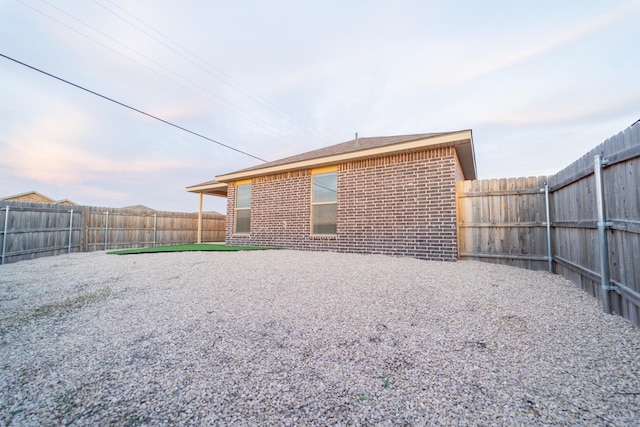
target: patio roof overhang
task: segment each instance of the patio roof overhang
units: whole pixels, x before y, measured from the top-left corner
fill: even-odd
[[[194,193],[198,193],[217,196],[222,197],[227,197],[227,193],[228,183],[218,182],[215,180],[210,181],[188,187],[186,187],[186,191]]]

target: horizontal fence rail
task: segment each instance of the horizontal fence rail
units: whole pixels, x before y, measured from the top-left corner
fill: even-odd
[[[0,202],[0,260],[1,264],[40,257],[75,252],[88,252],[101,250],[188,243],[197,241],[198,213],[181,213],[124,208],[120,209],[84,206],[56,205],[22,202]],[[202,218],[203,242],[220,242],[225,240],[225,216],[217,213],[203,213]]]
[[[459,258],[493,262],[540,270],[550,265],[552,271],[569,279],[594,296],[601,299],[605,312],[616,312],[640,326],[640,123],[635,125],[604,142],[563,170],[553,176],[458,182],[457,187],[458,213],[458,238]]]

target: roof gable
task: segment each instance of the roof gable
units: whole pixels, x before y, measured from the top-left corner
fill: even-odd
[[[235,173],[262,169],[269,167],[295,163],[300,161],[317,159],[329,156],[351,153],[384,146],[389,146],[395,144],[426,138],[438,135],[444,135],[447,133],[430,133],[426,134],[419,134],[381,137],[369,137],[359,138],[330,146],[284,158],[237,171]]]

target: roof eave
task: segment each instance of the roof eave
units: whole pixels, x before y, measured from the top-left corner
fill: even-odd
[[[187,187],[186,188],[187,192],[208,194],[222,197],[227,197],[228,184],[219,182],[209,182],[205,183]]]
[[[225,183],[278,173],[314,168],[373,157],[377,157],[398,152],[416,151],[423,148],[430,149],[448,146],[454,146],[458,154],[465,179],[474,179],[476,175],[475,162],[471,130],[465,130],[410,141],[396,144],[367,149],[322,157],[246,171],[242,171],[216,176],[217,183]]]
[[[456,152],[460,165],[465,180],[473,180],[477,179],[477,171],[475,155],[473,144],[472,130],[468,130],[469,138],[467,141],[463,141],[459,144],[455,145]]]

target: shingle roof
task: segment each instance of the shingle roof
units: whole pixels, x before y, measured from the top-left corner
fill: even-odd
[[[233,172],[233,173],[244,172],[292,163],[335,155],[355,152],[363,150],[407,142],[414,140],[436,136],[445,135],[452,132],[445,132],[443,133],[431,133],[377,137],[365,137],[356,139],[326,147],[258,165]]]

